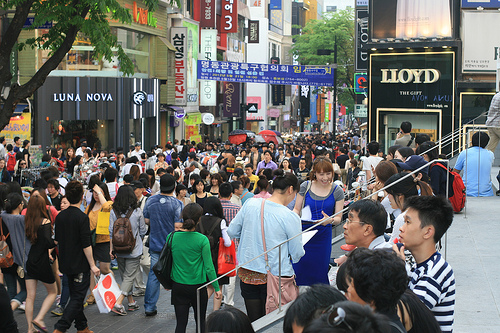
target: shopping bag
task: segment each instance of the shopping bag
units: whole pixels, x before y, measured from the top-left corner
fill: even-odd
[[[110,273],[105,275],[101,275],[98,282],[92,292],[94,296],[97,305],[100,313],[109,313],[114,306],[118,297],[120,296],[121,292],[119,287],[112,273]]]
[[[98,219],[96,229],[96,234],[99,235],[108,235],[108,237],[110,233],[109,230],[110,216],[110,212],[99,211],[98,215]]]
[[[217,271],[218,275],[222,275],[232,270],[236,267],[237,263],[235,245],[236,244],[232,241],[229,247],[225,247],[223,238],[221,237],[219,241],[218,262],[218,267]],[[234,271],[226,276],[232,277],[236,276],[236,271]]]

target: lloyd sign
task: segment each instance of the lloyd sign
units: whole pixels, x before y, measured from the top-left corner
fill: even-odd
[[[404,83],[402,84],[411,83],[423,83],[425,84],[434,83],[438,81],[440,77],[441,73],[436,69],[381,69],[382,77],[381,83]]]

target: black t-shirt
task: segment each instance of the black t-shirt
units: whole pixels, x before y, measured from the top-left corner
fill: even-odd
[[[71,206],[57,214],[55,222],[55,239],[58,243],[59,251],[59,263],[60,271],[65,274],[78,274],[90,271],[90,267],[83,250],[85,248],[91,246],[91,236],[88,216],[76,207]]]
[[[341,155],[339,155],[336,159],[336,161],[340,168],[343,169],[345,168],[346,161],[349,160],[349,156],[345,154]]]
[[[22,152],[22,156],[23,160],[26,160],[26,155],[28,156],[27,161],[28,161],[27,165],[28,169],[31,165],[29,150],[30,149],[24,148]]]
[[[295,170],[299,168],[299,166],[300,158],[294,156],[289,159],[289,161],[292,167],[291,168],[291,169]]]
[[[59,211],[61,210],[61,205],[62,197],[63,197],[59,192],[55,198],[50,197],[51,203],[52,201],[52,205]]]

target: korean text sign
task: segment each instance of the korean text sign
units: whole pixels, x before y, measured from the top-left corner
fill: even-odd
[[[171,27],[171,41],[176,50],[175,53],[175,100],[176,105],[186,105],[187,100],[186,99],[186,68],[187,40],[187,28],[183,27]]]
[[[221,33],[238,33],[238,19],[237,0],[221,0],[221,6],[222,4],[221,13]]]

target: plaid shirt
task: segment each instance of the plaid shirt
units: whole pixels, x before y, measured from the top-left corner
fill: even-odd
[[[220,199],[223,208],[223,212],[228,226],[236,215],[240,209],[241,208],[237,205],[228,200],[222,199]]]

